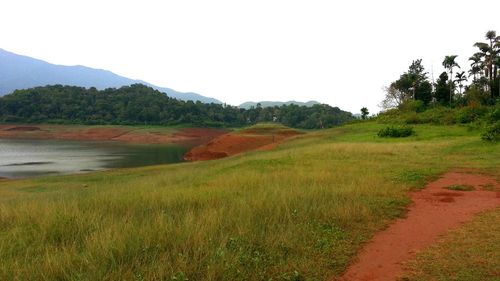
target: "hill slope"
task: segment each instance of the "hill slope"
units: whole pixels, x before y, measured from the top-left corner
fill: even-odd
[[[281,101],[262,101],[258,102],[247,102],[243,103],[238,106],[239,108],[248,109],[252,107],[256,107],[258,103],[259,104],[263,107],[272,107],[277,106],[288,105],[292,104],[302,106],[307,106],[309,107],[320,103],[316,101],[301,102],[295,101],[279,102]]]
[[[76,86],[89,88],[94,87],[98,89],[113,88],[140,83],[150,86],[166,94],[171,97],[183,100],[198,100],[207,103],[222,103],[218,100],[193,93],[183,93],[167,88],[159,87],[146,82],[127,78],[106,70],[96,69],[78,65],[72,66],[55,65],[44,61],[25,56],[19,55],[0,49],[0,96],[10,93],[17,89],[24,89],[39,86],[58,84]]]

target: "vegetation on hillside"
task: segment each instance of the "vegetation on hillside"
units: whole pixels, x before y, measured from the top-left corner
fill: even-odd
[[[457,64],[455,55],[446,56],[443,61],[443,65],[448,71],[441,74],[435,83],[430,82],[428,74],[425,70],[420,59],[413,61],[408,70],[386,88],[386,95],[380,106],[385,110],[379,114],[377,119],[383,123],[422,124],[426,123],[447,125],[454,124],[467,124],[485,129],[482,138],[489,141],[497,141],[500,137],[500,37],[493,31],[488,31],[486,35],[487,43],[478,43],[474,44],[479,51],[469,58],[471,62],[471,67],[467,75],[464,71],[453,74],[455,69],[461,67]],[[470,83],[465,85],[469,77]]]
[[[226,105],[177,100],[149,87],[138,84],[116,89],[112,88],[100,91],[94,88],[89,89],[78,87],[55,85],[16,91],[12,94],[0,98],[0,121],[7,122],[51,123],[110,124],[119,124],[123,125],[144,124],[167,125],[188,124],[198,126],[225,127],[237,127],[250,125],[259,122],[278,122],[291,127],[307,129],[327,128],[339,125],[354,118],[350,113],[325,104],[317,104],[310,107],[293,105],[286,105],[263,108],[259,106],[248,109],[243,109]]]
[[[442,63],[443,67],[447,70],[439,75],[439,77],[435,83],[431,82],[426,71],[422,64],[422,60],[418,59],[412,62],[407,71],[401,75],[399,79],[391,83],[386,89],[386,96],[380,106],[385,109],[398,108],[404,107],[407,102],[411,101],[423,108],[440,105],[444,106],[455,107],[486,105],[492,105],[498,102],[500,95],[500,36],[497,36],[495,31],[487,31],[486,36],[487,42],[478,42],[473,45],[478,48],[478,52],[472,55],[469,59],[471,63],[468,75],[464,72],[455,72],[455,76],[453,76],[455,68],[461,68],[456,61],[457,55],[446,55]],[[469,79],[471,79],[471,83],[467,85],[463,84]]]

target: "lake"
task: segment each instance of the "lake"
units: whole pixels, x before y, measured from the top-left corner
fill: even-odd
[[[135,167],[161,164],[182,162],[184,154],[190,149],[186,146],[176,145],[142,145],[111,142],[83,141],[38,140],[0,139],[0,177],[11,178],[22,178],[46,175],[71,174],[110,169],[116,168]]]

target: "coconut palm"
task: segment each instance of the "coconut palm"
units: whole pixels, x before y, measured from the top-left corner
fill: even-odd
[[[466,82],[467,80],[467,78],[465,74],[465,71],[460,72],[456,73],[455,80],[456,83],[458,83],[460,91],[459,89],[460,96],[462,94],[463,82]]]
[[[486,43],[482,42],[477,42],[474,46],[480,50],[484,57],[484,62],[483,66],[485,70],[485,75],[489,82],[489,86],[491,91],[491,95],[494,96],[493,89],[493,84],[497,76],[498,71],[498,67],[495,63],[497,55],[498,56],[500,48],[500,36],[497,36],[495,31],[491,30],[486,33],[485,38],[490,42]]]
[[[478,80],[477,79],[477,74],[480,74],[482,69],[484,68],[482,58],[484,57],[483,53],[479,52],[477,53],[476,53],[468,59],[472,62],[470,66],[471,66],[471,69],[469,71],[469,77],[472,76],[474,77],[473,80],[474,81]]]
[[[450,74],[449,78],[450,86],[450,106],[452,102],[453,91],[454,87],[453,76],[453,68],[456,67],[461,68],[455,60],[458,56],[456,55],[452,55],[450,56],[446,56],[444,60],[443,61],[442,65],[448,70]]]

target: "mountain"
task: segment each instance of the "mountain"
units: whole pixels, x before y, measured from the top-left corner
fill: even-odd
[[[4,50],[0,48],[0,96],[10,93],[17,89],[24,89],[39,86],[58,84],[85,87],[94,87],[98,89],[113,88],[139,83],[144,84],[165,93],[171,97],[183,100],[198,100],[205,103],[222,103],[221,101],[194,93],[186,93],[178,92],[169,88],[159,87],[143,81],[131,79],[121,76],[106,70],[96,69],[78,65],[72,66],[55,65],[44,61],[25,56],[15,54]]]
[[[281,102],[277,101],[262,101],[258,102],[247,102],[243,103],[238,106],[240,108],[246,109],[250,109],[252,107],[256,107],[258,103],[260,103],[262,107],[270,107],[286,105],[295,104],[295,105],[304,106],[310,107],[316,104],[320,104],[319,102],[315,101],[302,102],[294,101]]]

